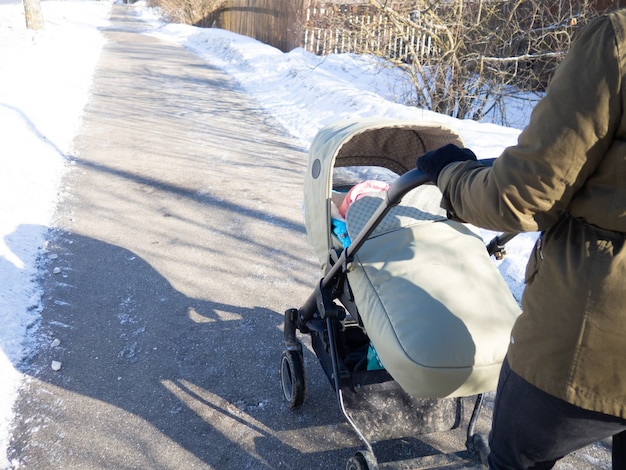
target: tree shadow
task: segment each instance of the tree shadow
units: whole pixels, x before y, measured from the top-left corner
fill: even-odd
[[[298,410],[288,409],[282,401],[278,365],[283,346],[282,313],[261,307],[248,307],[189,297],[176,290],[166,278],[132,251],[75,233],[56,230],[42,257],[43,310],[37,335],[40,346],[20,369],[31,378],[16,407],[18,417],[9,451],[10,461],[33,467],[56,461],[74,468],[97,465],[103,468],[342,468],[349,457],[362,446],[341,415],[336,398],[315,356],[305,347],[305,365],[308,391],[306,403]],[[378,458],[387,462],[410,456],[438,454],[437,445],[416,438],[376,444]],[[57,372],[51,368],[52,360],[62,365]],[[20,226],[17,231],[30,231],[34,227]]]

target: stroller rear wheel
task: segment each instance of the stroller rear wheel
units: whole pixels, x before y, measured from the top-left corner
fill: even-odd
[[[306,396],[306,390],[305,375],[302,356],[298,351],[290,350],[284,350],[281,359],[280,374],[281,386],[283,393],[283,397],[285,401],[290,408],[297,408],[303,404]]]

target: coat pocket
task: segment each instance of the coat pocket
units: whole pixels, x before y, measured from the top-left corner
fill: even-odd
[[[535,244],[526,267],[525,276],[524,280],[526,284],[530,284],[533,280],[538,272],[540,267],[541,261],[543,259],[542,244],[543,233],[542,232]]]

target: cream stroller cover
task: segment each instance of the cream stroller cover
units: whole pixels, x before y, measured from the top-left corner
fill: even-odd
[[[407,393],[416,397],[431,398],[467,396],[495,390],[501,364],[508,348],[511,328],[521,310],[489,256],[479,232],[475,227],[448,220],[440,206],[441,194],[434,185],[423,185],[409,192],[398,206],[394,207],[355,255],[347,276],[360,319],[385,368]],[[335,123],[322,129],[312,142],[304,188],[305,220],[307,232],[320,261],[321,268],[325,270],[330,249],[339,247],[331,232],[331,201],[334,168],[348,166],[378,166],[387,168],[400,175],[414,168],[416,157],[450,142],[462,146],[462,140],[456,132],[439,123],[369,118]],[[346,214],[347,231],[353,239],[385,198],[384,192],[366,196],[353,203]]]

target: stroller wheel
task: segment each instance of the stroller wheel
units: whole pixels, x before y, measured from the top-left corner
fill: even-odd
[[[367,458],[371,455],[369,451],[357,451],[347,462],[346,466],[346,470],[376,470],[378,467],[372,458]]]
[[[280,374],[281,384],[284,400],[290,408],[296,408],[302,405],[305,399],[306,393],[305,375],[302,356],[298,351],[290,350],[284,350],[281,359]]]

